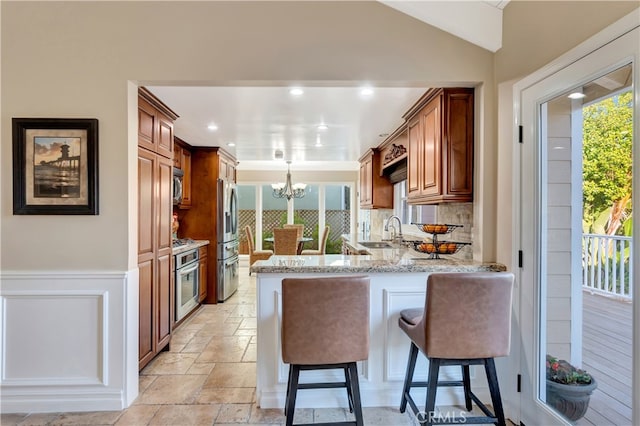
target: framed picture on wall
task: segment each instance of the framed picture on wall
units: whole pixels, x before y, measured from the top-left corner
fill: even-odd
[[[13,144],[13,214],[18,215],[98,215],[98,119],[26,118],[12,118]]]

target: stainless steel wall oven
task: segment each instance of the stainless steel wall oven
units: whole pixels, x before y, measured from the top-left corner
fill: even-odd
[[[180,320],[198,305],[199,289],[199,261],[198,248],[175,255],[176,269],[175,275],[176,295],[176,321]]]

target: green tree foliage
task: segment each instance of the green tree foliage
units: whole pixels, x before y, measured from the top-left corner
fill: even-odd
[[[583,189],[584,217],[586,223],[593,224],[604,211],[631,194],[632,188],[632,129],[633,119],[632,92],[628,91],[583,108]],[[630,216],[630,211],[626,211],[624,217]]]

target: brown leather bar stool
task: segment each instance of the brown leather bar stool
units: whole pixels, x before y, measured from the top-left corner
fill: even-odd
[[[282,360],[290,365],[285,408],[286,426],[293,425],[296,398],[298,389],[338,388],[346,387],[350,411],[355,414],[355,421],[332,423],[334,424],[363,426],[363,420],[356,362],[367,359],[369,350],[369,278],[365,276],[341,276],[337,277],[282,279]],[[300,370],[341,369],[345,374],[345,382],[313,383],[299,383]]]
[[[428,276],[424,309],[407,309],[400,313],[399,326],[412,340],[400,408],[400,412],[405,412],[407,402],[422,425],[464,423],[470,424],[483,423],[506,425],[494,362],[495,357],[508,356],[510,349],[510,337],[512,290],[514,278],[513,274],[504,272],[480,272],[476,273],[435,273]],[[437,386],[463,386],[466,410],[470,412],[474,401],[486,416],[460,418],[434,413]],[[484,365],[493,406],[493,414],[470,389],[469,365]],[[414,382],[413,378],[418,349],[429,359],[428,382]],[[460,365],[462,369],[462,381],[438,381],[439,366]],[[410,394],[411,387],[427,387],[425,410],[420,411]]]

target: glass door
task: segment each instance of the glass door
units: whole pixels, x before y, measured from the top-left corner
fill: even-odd
[[[639,309],[632,290],[638,287],[638,276],[633,274],[632,265],[638,263],[638,255],[633,253],[633,236],[639,232],[633,229],[631,191],[633,180],[633,147],[638,124],[633,111],[633,81],[639,77],[632,58],[638,56],[638,28],[541,81],[521,90],[520,95],[523,136],[520,164],[520,243],[522,255],[520,302],[521,312],[520,330],[522,343],[521,372],[521,421],[525,424],[633,424],[633,394],[638,395],[638,383],[633,384],[632,376],[637,375],[638,360],[633,361],[634,328],[631,311]],[[636,148],[635,165],[639,161]]]

